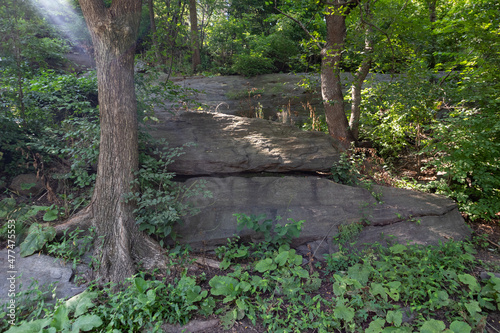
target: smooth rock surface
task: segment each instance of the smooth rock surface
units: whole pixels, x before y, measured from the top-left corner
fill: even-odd
[[[195,146],[185,147],[183,155],[176,157],[174,162],[168,169],[180,175],[206,175],[251,172],[326,171],[339,159],[339,153],[335,147],[337,143],[329,136],[323,133],[302,131],[296,127],[256,118],[247,118],[216,113],[198,112],[186,112],[174,117],[165,116],[159,125],[155,125],[148,131],[154,138],[166,140],[171,148],[180,147],[187,143],[194,143]]]
[[[335,251],[331,246],[331,240],[338,232],[340,225],[369,221],[370,225],[363,230],[359,236],[359,243],[380,241],[389,235],[394,235],[402,243],[436,244],[450,239],[461,240],[470,236],[470,231],[458,211],[454,202],[442,196],[399,189],[375,186],[370,192],[376,192],[383,202],[378,204],[373,195],[366,189],[338,184],[326,179],[313,176],[300,177],[286,176],[282,177],[253,177],[249,178],[235,177],[203,177],[190,179],[185,183],[188,187],[194,182],[204,181],[208,190],[212,192],[214,198],[198,198],[194,203],[200,210],[199,215],[184,217],[182,225],[175,226],[176,231],[181,237],[179,241],[200,250],[209,249],[226,243],[227,238],[237,234],[257,241],[259,236],[248,230],[237,232],[235,213],[241,213],[258,215],[263,214],[273,220],[277,215],[282,217],[281,223],[286,223],[288,218],[305,221],[301,235],[292,245],[298,247],[308,243],[320,248],[318,255]]]
[[[19,248],[15,248],[15,260],[12,264],[8,260],[13,258],[8,257],[8,250],[4,249],[0,251],[0,266],[2,269],[0,272],[0,301],[2,305],[9,299],[10,282],[6,279],[12,276],[16,276],[16,287],[15,293],[28,289],[34,280],[38,281],[38,285],[42,291],[49,291],[46,296],[46,301],[55,301],[52,298],[52,289],[49,290],[49,285],[55,282],[55,298],[60,299],[68,298],[77,294],[85,290],[85,287],[79,287],[72,282],[73,272],[71,267],[71,263],[64,263],[60,260],[49,256],[35,254],[28,257],[20,257],[19,252]]]

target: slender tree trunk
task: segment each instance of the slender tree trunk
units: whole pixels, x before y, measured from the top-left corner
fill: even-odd
[[[354,138],[350,130],[346,115],[344,109],[344,103],[340,77],[340,69],[341,53],[343,49],[346,31],[345,18],[346,13],[340,13],[341,6],[327,8],[327,12],[325,16],[327,31],[326,45],[321,52],[322,57],[321,70],[321,88],[326,120],[330,136],[340,141],[343,149],[348,149]]]
[[[351,114],[349,124],[350,129],[355,140],[358,141],[359,137],[359,124],[361,109],[360,111],[361,99],[361,92],[363,83],[367,76],[370,70],[372,62],[373,44],[372,34],[373,30],[371,25],[367,24],[365,32],[365,55],[363,60],[355,75],[353,83],[351,87],[351,97],[352,101],[351,108]],[[369,6],[371,3],[367,2],[364,9],[367,18],[370,19],[371,14]]]
[[[159,63],[163,63],[163,60],[161,56],[159,45],[157,37],[157,32],[155,18],[154,7],[153,0],[148,0],[148,5],[150,21],[150,24],[152,39],[153,46],[156,58],[156,59]]]
[[[431,30],[434,31],[434,23],[436,22],[437,18],[437,13],[436,9],[437,5],[437,0],[429,0],[428,6],[429,10],[429,20],[431,24]],[[429,47],[429,66],[431,69],[435,67],[436,63],[436,58],[435,60],[434,52],[436,48],[436,43],[437,43],[435,35],[432,33],[430,37],[430,41],[431,45]]]
[[[201,63],[200,48],[199,41],[198,28],[197,15],[197,11],[196,0],[189,0],[190,21],[191,27],[191,39],[193,51],[192,58],[192,62],[193,72],[196,73],[198,67]]]
[[[131,191],[131,182],[134,178],[134,172],[138,167],[138,131],[137,108],[134,85],[134,54],[141,9],[141,1],[131,0],[114,1],[110,8],[106,8],[101,0],[80,0],[80,4],[92,37],[95,49],[98,83],[101,131],[97,177],[91,204],[87,210],[96,229],[97,238],[102,241],[97,245],[95,256],[99,263],[97,275],[104,282],[108,281],[119,282],[135,273],[135,264],[145,256],[159,256],[158,247],[147,237],[138,230],[133,214],[134,204],[123,200],[123,195]]]

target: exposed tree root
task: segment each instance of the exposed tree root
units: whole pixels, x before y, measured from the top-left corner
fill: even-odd
[[[99,282],[102,283],[123,281],[124,277],[129,277],[136,273],[138,267],[147,270],[167,268],[165,256],[165,250],[153,239],[136,228],[117,223],[113,233],[116,237],[108,237],[104,236],[100,242],[96,242],[93,255],[97,264],[94,268]],[[55,226],[57,236],[61,236],[66,232],[70,232],[78,228],[84,230],[86,230],[97,223],[94,217],[93,205],[91,204],[61,224]]]
[[[54,226],[56,231],[57,236],[62,236],[65,231],[70,232],[78,228],[83,230],[87,230],[92,224],[93,212],[92,214],[91,204],[71,217],[63,223],[58,225]]]

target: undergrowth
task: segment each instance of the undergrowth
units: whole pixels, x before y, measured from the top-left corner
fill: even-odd
[[[346,250],[326,256],[324,261],[314,266],[290,247],[290,241],[300,233],[302,221],[282,225],[264,217],[236,214],[239,226],[257,231],[265,230],[270,236],[261,243],[245,243],[239,238],[229,239],[227,244],[217,249],[216,254],[222,260],[219,271],[208,280],[204,274],[195,275],[188,268],[192,261],[171,255],[169,269],[163,272],[144,272],[128,279],[118,293],[110,291],[116,286],[92,287],[85,292],[65,302],[60,301],[53,308],[45,304],[37,291],[32,291],[40,306],[25,311],[18,319],[18,326],[12,326],[7,332],[66,332],[78,330],[100,332],[136,331],[143,328],[153,332],[161,332],[163,323],[186,323],[195,315],[202,316],[217,315],[226,329],[230,329],[238,321],[246,318],[255,325],[262,325],[269,332],[449,332],[483,332],[489,312],[500,310],[500,279],[492,276],[486,281],[477,280],[473,269],[480,264],[474,257],[475,249],[471,243],[451,241],[437,246],[410,245],[396,244],[386,247],[378,245],[356,252]],[[7,319],[3,314],[2,328],[8,328]]]

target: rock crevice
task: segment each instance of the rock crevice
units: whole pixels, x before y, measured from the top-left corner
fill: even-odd
[[[370,223],[359,235],[359,242],[380,242],[386,235],[394,235],[397,241],[405,243],[434,244],[451,239],[461,240],[469,236],[470,232],[459,213],[454,202],[442,196],[389,187],[375,186],[369,191],[363,188],[341,185],[313,174],[318,171],[328,171],[339,159],[340,155],[336,148],[337,142],[324,133],[302,131],[298,128],[265,120],[245,118],[223,114],[202,112],[188,112],[172,117],[166,116],[150,131],[154,137],[166,139],[172,147],[179,147],[188,142],[196,142],[197,146],[185,148],[185,154],[177,158],[169,169],[186,179],[185,183],[188,188],[195,182],[205,182],[207,190],[212,192],[214,198],[196,198],[192,204],[201,211],[196,215],[183,217],[183,223],[174,227],[181,242],[188,243],[196,250],[207,250],[226,243],[227,238],[237,235],[251,239],[257,236],[250,230],[237,231],[235,214],[259,215],[263,214],[269,219],[281,218],[280,223],[287,223],[289,219],[306,221],[300,237],[293,242],[296,247],[314,245],[318,256],[335,250],[331,241],[343,225],[355,223]],[[379,204],[372,193],[382,200]]]

